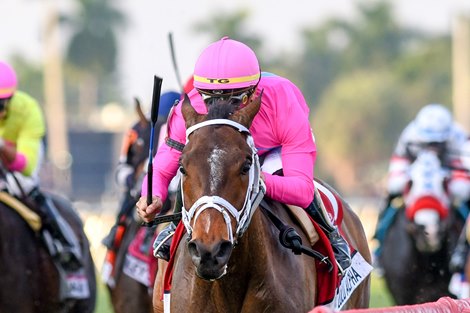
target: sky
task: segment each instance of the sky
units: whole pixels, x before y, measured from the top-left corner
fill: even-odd
[[[119,61],[124,96],[131,102],[132,97],[138,96],[147,104],[151,98],[154,74],[163,77],[162,91],[179,88],[172,63],[168,39],[168,34],[172,32],[180,75],[184,81],[189,77],[199,54],[209,43],[209,38],[195,34],[191,29],[195,22],[214,15],[218,12],[228,12],[241,8],[250,8],[251,12],[247,32],[263,36],[267,46],[263,49],[293,50],[298,43],[301,27],[318,25],[332,16],[354,19],[356,13],[353,0],[331,0],[325,1],[303,0],[284,1],[272,0],[240,0],[234,1],[200,0],[195,1],[179,0],[164,1],[148,0],[116,0],[112,2],[128,15],[128,29],[118,34],[122,51]],[[4,12],[0,21],[0,59],[7,59],[15,50],[25,54],[29,59],[40,62],[42,57],[42,47],[41,32],[47,7],[44,3],[56,4],[61,12],[70,12],[75,8],[72,0],[0,0],[0,12]],[[452,28],[452,22],[458,14],[470,14],[470,0],[392,0],[394,13],[398,21],[405,25],[431,32],[450,33]],[[66,42],[67,34],[62,33],[62,43]],[[364,0],[365,4],[373,0]]]

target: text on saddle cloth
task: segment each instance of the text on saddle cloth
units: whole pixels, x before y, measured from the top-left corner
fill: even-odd
[[[142,253],[142,246],[145,245],[144,241],[146,241],[147,231],[146,227],[141,227],[132,241],[128,248],[123,267],[123,272],[128,276],[148,287],[153,287],[156,275],[157,267],[157,259],[152,256],[152,245],[148,246],[146,253]],[[151,242],[153,242],[156,236],[152,235]]]

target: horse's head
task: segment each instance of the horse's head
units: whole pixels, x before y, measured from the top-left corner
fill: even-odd
[[[450,201],[445,186],[447,172],[442,168],[441,163],[436,153],[432,151],[422,151],[410,167],[411,186],[409,191],[405,194],[406,214],[411,221],[408,229],[410,233],[415,240],[416,249],[422,253],[433,252],[440,250],[444,241],[446,226],[445,220],[449,213],[449,209]]]
[[[236,111],[237,105],[231,100],[220,99],[211,104],[207,115],[197,113],[186,98],[182,106],[182,112],[186,123],[187,133],[187,142],[180,159],[180,170],[182,174],[183,212],[183,220],[189,236],[188,248],[198,275],[202,278],[209,280],[220,278],[225,274],[228,261],[235,243],[247,228],[254,210],[253,203],[260,190],[260,171],[258,158],[254,144],[248,129],[260,107],[261,95],[244,107]]]
[[[134,125],[132,129],[135,137],[131,142],[129,149],[130,159],[131,164],[136,168],[147,161],[148,155],[150,140],[149,140],[151,128],[151,123],[146,117],[142,110],[140,102],[136,97],[135,100],[135,108],[138,115],[139,119]]]

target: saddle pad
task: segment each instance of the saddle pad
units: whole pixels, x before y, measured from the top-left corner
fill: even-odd
[[[349,243],[352,257],[352,265],[345,272],[344,276],[339,275],[336,262],[334,263],[335,267],[333,271],[329,272],[321,269],[322,264],[317,261],[317,282],[318,288],[317,303],[320,305],[327,305],[339,311],[360,283],[369,275],[373,268],[370,264],[366,262],[360,253]],[[332,223],[338,227],[340,232],[344,238],[346,238],[342,229],[343,215],[343,207],[342,202],[338,195],[332,192],[317,181],[315,185],[319,193],[324,207]],[[320,236],[320,239],[314,247],[317,251],[321,252],[332,260],[335,260],[331,245],[327,236],[317,223],[312,218],[312,222]]]
[[[88,279],[86,275],[84,268],[72,273],[67,273],[65,278],[66,284],[66,298],[71,299],[86,299],[90,297],[90,292]]]
[[[128,276],[148,287],[153,288],[157,270],[157,259],[153,257],[152,253],[151,244],[149,247],[149,251],[142,253],[141,247],[144,242],[147,230],[146,228],[142,227],[137,231],[136,235],[129,246],[124,262],[123,268],[123,272]]]

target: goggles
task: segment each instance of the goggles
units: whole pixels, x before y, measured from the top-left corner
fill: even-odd
[[[246,104],[249,98],[254,92],[256,86],[250,86],[249,88],[230,90],[207,90],[197,89],[204,101],[206,102],[212,99],[216,98],[234,102],[239,103]]]

